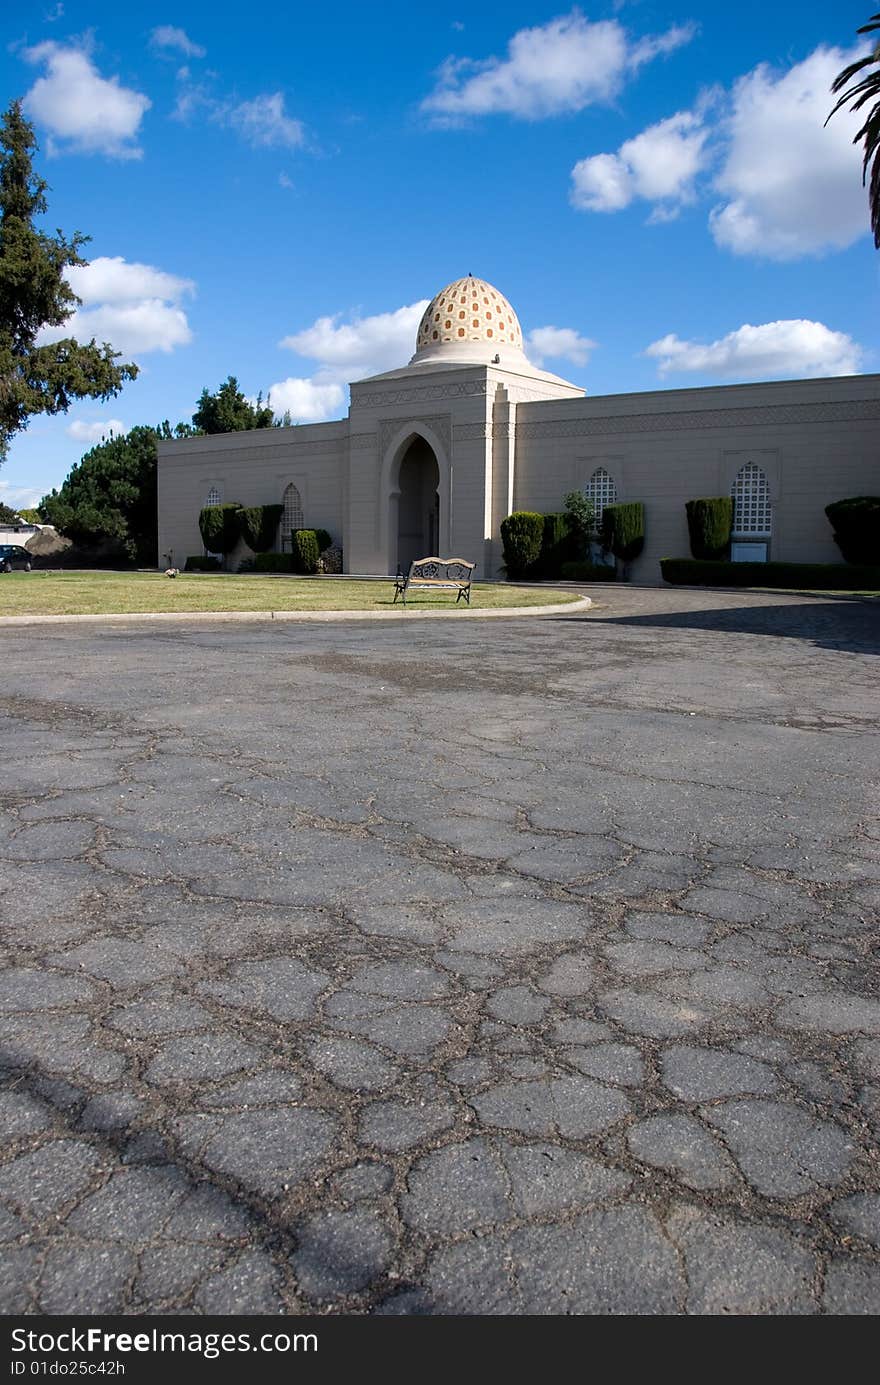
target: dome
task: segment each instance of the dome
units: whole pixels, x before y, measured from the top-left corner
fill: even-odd
[[[452,356],[465,361],[485,363],[497,354],[504,360],[523,361],[523,337],[518,318],[508,300],[488,282],[470,275],[446,286],[433,298],[424,313],[417,332],[416,353],[410,364]]]

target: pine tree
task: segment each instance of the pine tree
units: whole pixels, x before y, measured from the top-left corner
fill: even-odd
[[[53,238],[35,227],[34,219],[47,211],[47,184],[33,171],[32,154],[38,148],[33,128],[22,114],[20,101],[13,101],[0,123],[0,460],[15,433],[25,428],[33,415],[65,413],[72,402],[85,397],[106,400],[118,394],[125,380],[134,379],[138,372],[134,364],[116,365],[119,354],[108,344],[80,344],[71,337],[38,346],[40,329],[61,327],[80,302],[63,276],[66,267],[86,264],[79,251],[89,238],[76,232],[69,241],[59,229]]]
[[[207,388],[202,391],[193,420],[195,427],[203,433],[212,434],[272,427],[274,415],[271,407],[263,403],[262,394],[257,395],[256,403],[252,404],[240,390],[236,377],[230,376],[214,395],[210,394]]]

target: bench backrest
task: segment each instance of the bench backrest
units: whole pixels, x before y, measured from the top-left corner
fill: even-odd
[[[411,562],[407,582],[430,581],[446,581],[456,583],[469,583],[476,564],[457,558],[449,558],[430,557]]]

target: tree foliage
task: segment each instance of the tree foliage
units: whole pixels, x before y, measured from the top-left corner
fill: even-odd
[[[47,344],[37,344],[42,327],[58,328],[68,319],[79,302],[63,275],[66,267],[86,264],[79,250],[89,239],[76,232],[68,241],[60,230],[53,238],[35,227],[34,220],[47,211],[47,184],[33,171],[32,156],[37,147],[33,128],[23,116],[20,102],[12,102],[0,125],[0,460],[5,454],[13,434],[25,428],[32,415],[64,413],[76,398],[107,399],[119,393],[124,382],[138,375],[134,364],[116,365],[119,355],[108,343],[79,344],[72,336]]]
[[[576,549],[576,557],[581,560],[588,554],[590,541],[595,537],[596,524],[595,503],[580,491],[573,491],[565,496],[563,502]]]
[[[41,514],[39,510],[35,508],[26,508],[19,511],[19,517],[23,522],[28,523],[39,524],[44,522]]]
[[[261,393],[257,397],[256,403],[252,404],[240,390],[236,377],[230,375],[214,394],[203,388],[197,408],[192,417],[196,429],[205,434],[212,434],[271,427],[273,423],[273,410],[263,402]]]
[[[88,451],[72,469],[59,490],[54,490],[40,502],[39,510],[44,519],[80,547],[90,548],[101,547],[109,554],[143,565],[153,565],[157,559],[156,482],[157,442],[180,434],[165,421],[157,427],[138,426],[118,437],[112,437]]]
[[[0,502],[0,523],[7,525],[15,524],[19,522],[20,517],[17,511]]]
[[[863,173],[863,184],[867,183],[870,167],[869,200],[870,217],[875,246],[880,250],[880,12],[871,16],[869,22],[856,30],[860,34],[877,34],[872,52],[845,67],[835,79],[831,89],[833,94],[841,94],[828,119],[847,105],[855,112],[861,112],[868,106],[863,123],[854,138],[853,144],[864,142]]]

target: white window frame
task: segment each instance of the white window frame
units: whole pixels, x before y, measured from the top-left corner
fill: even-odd
[[[772,531],[772,505],[768,475],[757,462],[751,460],[744,463],[738,470],[732,484],[730,493],[734,503],[732,536],[735,541],[769,542]]]

